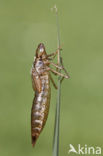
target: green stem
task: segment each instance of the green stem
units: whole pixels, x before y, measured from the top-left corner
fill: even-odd
[[[58,80],[58,84],[57,99],[56,107],[55,120],[54,132],[53,145],[53,156],[59,156],[59,138],[60,124],[60,108],[61,98],[60,100],[61,94],[61,78],[59,75]],[[54,8],[56,12],[56,17],[57,31],[57,35],[58,45],[56,46],[60,47],[60,31],[59,27],[58,12],[56,5]],[[59,47],[58,50],[58,64],[61,65],[61,57]],[[60,70],[59,71],[60,73]]]

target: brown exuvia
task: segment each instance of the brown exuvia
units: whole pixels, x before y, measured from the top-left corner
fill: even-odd
[[[36,141],[40,134],[46,122],[48,116],[50,101],[51,92],[50,89],[50,79],[51,81],[56,89],[57,89],[57,87],[52,78],[50,74],[50,70],[52,73],[56,73],[54,74],[59,75],[65,78],[69,78],[69,74],[65,75],[56,71],[51,68],[50,69],[50,64],[54,66],[58,69],[64,69],[65,72],[65,70],[63,66],[59,66],[50,61],[51,60],[58,54],[58,50],[55,52],[51,54],[47,55],[45,48],[43,43],[40,43],[37,48],[35,58],[34,56],[34,60],[31,72],[32,82],[33,89],[35,92],[35,96],[33,100],[33,103],[31,113],[31,131],[32,145],[34,146],[36,142]]]

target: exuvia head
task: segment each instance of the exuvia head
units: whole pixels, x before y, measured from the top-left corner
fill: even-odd
[[[40,43],[37,48],[36,53],[36,57],[43,57],[41,56],[46,55],[45,47],[43,43]]]

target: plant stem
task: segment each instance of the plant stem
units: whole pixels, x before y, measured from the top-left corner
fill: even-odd
[[[59,138],[60,124],[60,107],[61,99],[60,101],[61,93],[61,76],[59,76],[58,79],[58,83],[57,98],[56,108],[55,119],[54,133],[53,144],[53,156],[59,156]],[[61,61],[60,46],[60,33],[59,24],[58,15],[58,11],[56,5],[54,7],[56,13],[56,17],[57,31],[57,38],[58,46],[57,44],[58,50],[58,65],[61,65]],[[60,70],[59,71],[60,73]]]

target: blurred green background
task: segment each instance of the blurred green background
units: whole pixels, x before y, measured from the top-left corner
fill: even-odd
[[[61,45],[63,49],[62,55],[66,69],[69,71],[71,79],[65,80],[62,85],[62,93],[60,135],[60,156],[68,156],[69,144],[73,144],[76,149],[78,144],[92,146],[103,146],[103,126],[102,122],[103,118],[103,45],[103,0],[56,0],[58,1],[50,0],[37,0],[0,0],[0,155],[3,156],[13,155],[18,156],[43,156],[52,155],[52,149],[53,131],[56,100],[56,91],[52,86],[52,93],[50,110],[48,119],[45,127],[37,142],[37,143],[34,149],[31,145],[30,122],[30,116],[33,97],[33,92],[31,82],[30,71],[36,47],[42,41],[45,45],[48,53],[54,52],[57,48],[57,33],[55,15],[50,9],[55,3],[59,9],[60,32],[61,40]],[[56,77],[54,81],[58,81]]]

